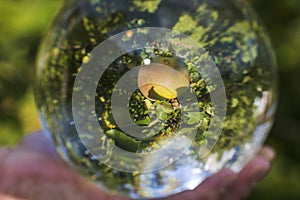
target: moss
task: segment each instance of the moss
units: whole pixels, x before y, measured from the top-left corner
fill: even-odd
[[[132,1],[133,6],[130,8],[129,9],[133,11],[136,10],[144,12],[155,13],[155,11],[156,11],[158,7],[161,2],[161,0],[153,0],[149,1]]]

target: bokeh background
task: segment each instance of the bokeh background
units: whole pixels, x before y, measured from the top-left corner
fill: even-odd
[[[279,199],[296,200],[300,200],[300,0],[249,0],[261,17],[265,24],[271,38],[277,56],[280,85],[279,83],[280,99],[276,121],[271,133],[266,142],[268,144],[273,146],[277,152],[277,157],[274,162],[270,173],[258,186],[250,195],[249,200],[255,199],[264,200],[272,199],[273,200]],[[34,103],[32,84],[34,80],[34,66],[36,55],[40,41],[47,28],[55,15],[64,2],[63,0],[52,0],[48,1],[40,0],[0,0],[0,146],[12,146],[16,144],[24,134],[41,129]]]

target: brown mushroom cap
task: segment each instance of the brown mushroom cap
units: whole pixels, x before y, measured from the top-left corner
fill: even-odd
[[[157,100],[156,96],[151,95],[151,91],[157,94],[157,96],[167,99],[172,99],[177,97],[177,89],[183,87],[189,87],[189,81],[186,74],[183,73],[178,70],[174,69],[174,67],[158,63],[151,63],[148,65],[144,65],[140,68],[138,76],[138,85],[141,92],[145,97],[151,100]]]
[[[179,72],[188,80],[189,80],[189,74],[188,70],[186,66],[182,61],[177,58],[171,57],[162,56],[158,57],[155,57],[152,61],[153,63],[157,63],[165,65],[171,67]]]

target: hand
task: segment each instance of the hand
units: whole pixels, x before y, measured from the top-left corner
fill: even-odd
[[[61,200],[124,200],[127,198],[121,197],[113,196],[102,191],[94,185],[69,168],[65,163],[60,160],[53,147],[42,132],[38,132],[27,136],[22,140],[18,146],[12,149],[8,148],[0,148],[0,200],[46,200],[50,199]],[[244,198],[251,190],[266,174],[270,168],[270,163],[275,155],[273,150],[268,147],[263,147],[258,153],[238,175],[228,170],[223,170],[207,179],[193,191],[186,191],[179,194],[164,198],[164,200],[179,200],[183,199],[194,200],[216,200],[220,199],[225,200],[238,200]]]

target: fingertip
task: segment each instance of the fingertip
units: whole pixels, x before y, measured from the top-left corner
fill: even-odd
[[[239,179],[244,180],[244,182],[247,182],[251,184],[251,185],[255,185],[258,182],[263,178],[264,178],[270,169],[271,168],[271,164],[269,160],[259,156],[256,156],[251,160],[239,174]]]
[[[261,157],[268,160],[268,161],[272,161],[275,158],[276,154],[275,150],[271,147],[269,146],[266,146],[262,147],[260,151],[257,154],[257,156]]]
[[[249,163],[238,173],[238,178],[233,186],[229,189],[230,193],[226,193],[228,194],[228,198],[225,199],[241,199],[245,198],[257,183],[264,177],[265,177],[270,169],[271,165],[270,161],[266,158],[259,156],[255,156],[255,157],[251,159]]]

